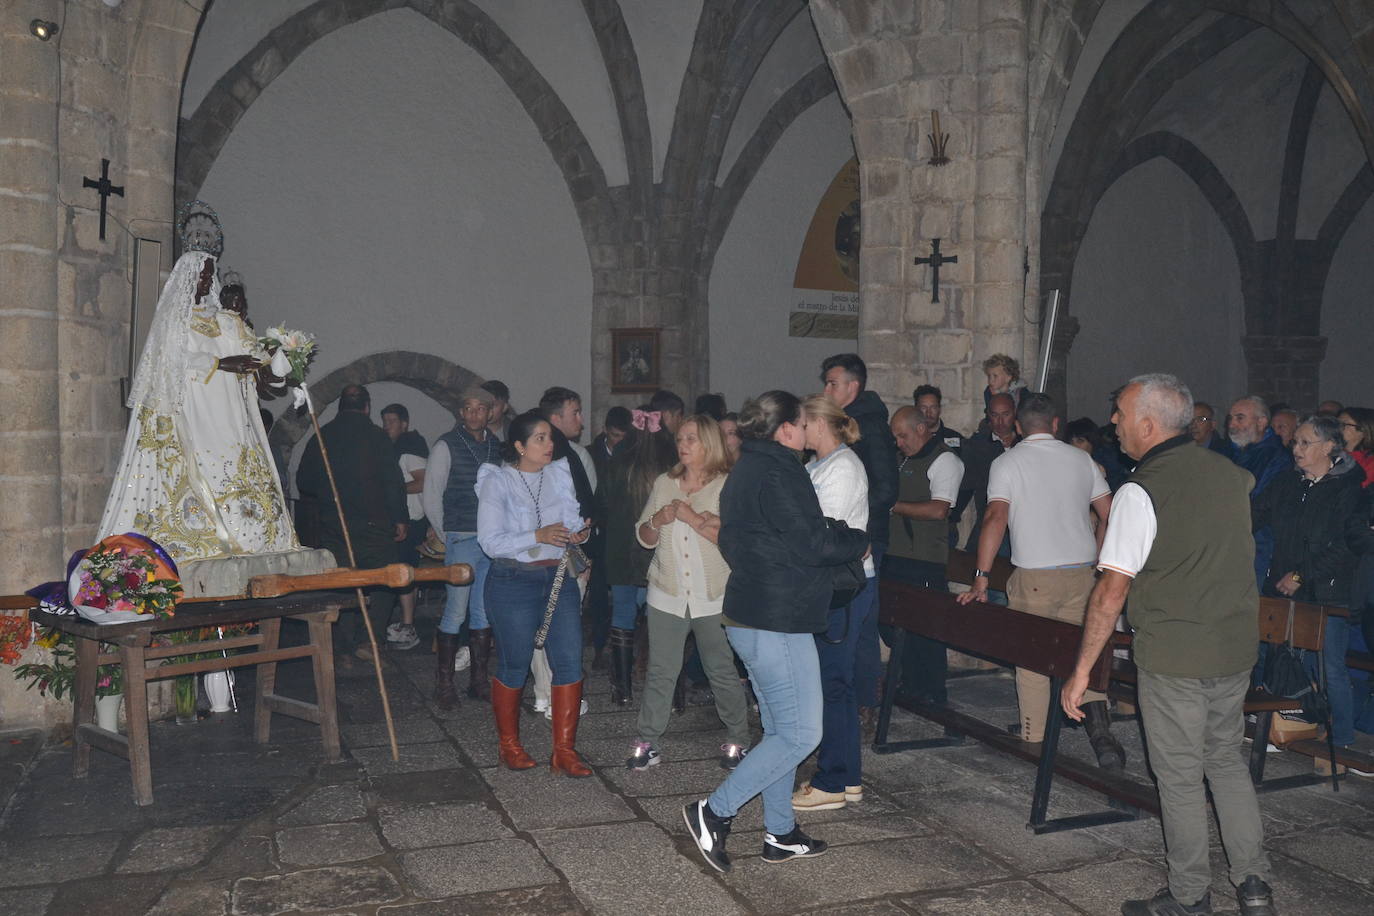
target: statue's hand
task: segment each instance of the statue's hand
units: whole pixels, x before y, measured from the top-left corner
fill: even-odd
[[[217,369],[238,374],[248,374],[256,371],[263,366],[263,362],[247,355],[236,355],[220,358],[217,362]]]

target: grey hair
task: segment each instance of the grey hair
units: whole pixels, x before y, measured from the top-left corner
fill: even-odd
[[[1270,419],[1271,415],[1268,405],[1264,399],[1257,395],[1249,394],[1237,399],[1236,403],[1243,401],[1251,403],[1254,407],[1257,413],[1267,420]]]
[[[1177,376],[1165,373],[1147,373],[1132,378],[1127,384],[1140,386],[1137,408],[1142,414],[1153,419],[1167,430],[1180,434],[1187,430],[1192,421],[1194,401],[1191,391]]]
[[[1345,451],[1345,446],[1341,423],[1337,418],[1324,415],[1313,414],[1301,420],[1300,426],[1310,426],[1320,441],[1328,443],[1332,448],[1330,454],[1333,459]]]

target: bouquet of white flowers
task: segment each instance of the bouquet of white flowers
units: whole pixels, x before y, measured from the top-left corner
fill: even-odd
[[[269,328],[264,336],[259,339],[259,343],[270,356],[270,369],[273,374],[284,379],[294,387],[304,382],[307,369],[316,352],[315,336],[300,330],[291,330],[278,326]]]

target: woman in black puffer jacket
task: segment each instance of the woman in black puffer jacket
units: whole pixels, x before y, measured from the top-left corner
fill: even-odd
[[[814,633],[826,630],[835,566],[864,557],[869,546],[866,532],[828,524],[800,456],[805,443],[800,401],[788,392],[770,391],[746,405],[739,418],[742,452],[721,493],[719,548],[731,570],[724,597],[723,620],[729,642],[746,666],[758,699],[765,735],[710,798],[684,807],[684,819],[709,865],[723,872],[731,867],[723,846],[734,814],[756,795],[762,795],[764,808],[764,859],[774,862],[821,854],[827,845],[805,835],[796,824],[791,803],[796,767],[818,746],[822,733],[822,688]]]
[[[1277,477],[1254,504],[1253,524],[1256,530],[1269,524],[1274,532],[1275,546],[1263,594],[1332,606],[1348,607],[1355,569],[1361,557],[1374,547],[1374,533],[1369,526],[1370,512],[1360,468],[1344,450],[1340,424],[1334,418],[1316,416],[1307,418],[1296,431],[1293,447],[1296,468]],[[1344,618],[1328,616],[1324,644],[1325,673],[1332,712],[1332,736],[1338,747],[1354,743],[1351,685],[1345,662],[1349,622]]]

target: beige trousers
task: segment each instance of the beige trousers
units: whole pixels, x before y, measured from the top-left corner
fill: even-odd
[[[1084,619],[1088,599],[1094,584],[1094,575],[1091,566],[1069,569],[1016,569],[1009,579],[1007,590],[1009,607],[1019,611],[1081,625]],[[1016,681],[1022,740],[1030,742],[1043,741],[1050,693],[1049,678],[1017,668]],[[1084,698],[1084,703],[1105,701],[1105,694],[1088,690]]]

